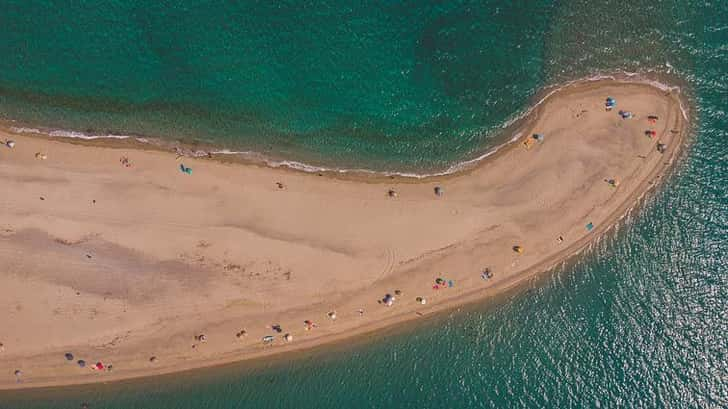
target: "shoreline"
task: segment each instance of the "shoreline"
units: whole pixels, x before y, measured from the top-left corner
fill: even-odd
[[[321,173],[331,176],[355,178],[359,180],[366,178],[390,178],[419,180],[450,176],[473,169],[485,160],[518,141],[523,135],[523,131],[534,118],[529,118],[549,97],[573,86],[582,86],[586,84],[603,81],[611,81],[630,84],[636,83],[649,85],[664,91],[683,94],[682,87],[664,82],[665,78],[656,77],[651,73],[641,73],[618,71],[610,73],[598,73],[588,77],[572,80],[565,83],[548,85],[544,87],[531,98],[534,102],[530,103],[527,108],[508,119],[498,127],[496,140],[501,140],[492,146],[482,146],[478,149],[479,153],[472,158],[467,158],[452,164],[443,169],[426,172],[411,172],[392,170],[375,170],[362,168],[330,167],[291,160],[271,158],[262,153],[250,150],[242,151],[235,151],[203,143],[183,143],[177,140],[169,140],[153,136],[130,134],[97,134],[69,130],[48,128],[20,123],[10,119],[0,120],[0,130],[14,134],[27,135],[78,144],[82,146],[118,147],[169,152],[193,158],[205,158],[227,163],[233,163],[309,173]],[[681,99],[681,109],[684,119],[688,121],[688,113]]]
[[[553,252],[547,252],[522,269],[514,268],[511,274],[505,274],[505,278],[499,279],[492,283],[488,282],[485,286],[475,286],[467,290],[457,290],[457,297],[447,295],[440,302],[428,303],[427,307],[414,307],[410,305],[402,307],[402,311],[392,313],[399,305],[383,313],[373,322],[369,321],[342,331],[328,328],[322,335],[297,335],[293,343],[260,348],[254,346],[241,350],[240,346],[227,350],[223,348],[206,356],[203,362],[198,359],[184,359],[176,361],[173,366],[151,367],[140,363],[137,369],[126,371],[122,369],[102,374],[85,373],[80,375],[67,374],[65,369],[51,368],[44,380],[41,369],[32,374],[34,366],[30,365],[31,370],[24,370],[26,379],[21,383],[11,382],[3,377],[0,381],[0,390],[7,389],[46,387],[139,378],[161,374],[190,370],[195,368],[210,367],[265,357],[274,355],[282,360],[288,353],[341,341],[357,335],[367,335],[406,322],[416,326],[419,316],[412,311],[425,311],[424,316],[450,311],[456,308],[481,302],[485,298],[489,299],[519,287],[559,265],[574,258],[599,237],[611,230],[615,224],[643,202],[644,196],[660,185],[656,180],[662,181],[669,175],[685,141],[690,126],[688,118],[678,119],[676,123],[680,124],[677,136],[664,135],[671,139],[664,157],[658,157],[652,168],[644,175],[645,170],[638,166],[635,171],[640,175],[640,183],[632,186],[629,192],[600,216],[600,221],[589,234],[583,234],[574,240],[569,239],[568,245]],[[294,177],[299,181],[305,179],[313,181],[323,180],[322,184],[339,183],[350,185],[358,184],[365,178],[368,185],[381,185],[385,183],[401,185],[401,189],[408,186],[414,188],[436,182],[453,181],[476,178],[475,172],[479,172],[484,174],[488,172],[486,164],[498,161],[503,157],[511,155],[524,155],[519,143],[506,143],[499,153],[479,161],[477,165],[450,175],[410,180],[393,180],[388,176],[384,178],[366,176],[341,178],[326,173],[326,178],[318,179],[313,175],[273,168],[264,168],[257,165],[253,165],[257,174],[265,173],[279,177],[283,175]],[[542,111],[548,106],[552,96],[567,98],[570,92],[575,94],[592,92],[596,89],[611,87],[615,89],[648,87],[648,85],[605,80],[596,80],[586,84],[572,85],[565,91],[554,91],[546,96],[544,102],[529,110],[522,127],[526,128],[539,122]],[[389,272],[376,279],[375,282],[388,281],[386,288],[396,288],[403,274],[388,276]],[[38,144],[57,143],[55,141],[23,137],[22,143],[33,141]],[[244,168],[250,165],[219,163],[214,166],[230,169],[234,168]],[[478,283],[477,278],[473,280],[468,277],[456,275],[457,282]],[[680,96],[668,91],[668,100],[673,99],[682,109]],[[437,264],[448,260],[427,260],[434,257],[430,254],[425,257],[426,264]],[[320,301],[312,305],[319,310],[327,309],[320,304],[334,304],[329,301]],[[118,150],[126,148],[99,148],[91,146],[86,148],[78,147],[78,150],[87,149]],[[170,153],[150,152],[153,157],[170,156]],[[407,289],[404,293],[408,300],[413,295],[413,290]],[[194,167],[202,167],[206,161],[197,160]],[[56,374],[63,370],[63,380],[59,381]],[[272,314],[279,316],[287,315],[286,310]],[[455,236],[470,237],[460,231]],[[447,200],[449,194],[447,185],[444,200]],[[56,350],[48,351],[49,356],[57,354]],[[6,359],[7,351],[0,358],[0,362]],[[115,367],[122,358],[114,358]],[[434,250],[444,252],[452,247],[447,248]],[[310,188],[313,190],[322,188],[317,185]],[[457,241],[456,246],[468,246]],[[405,194],[397,200],[405,200]],[[318,315],[316,321],[324,321]],[[488,246],[487,240],[480,244]],[[141,152],[136,149],[131,149],[131,152]],[[377,307],[367,307],[367,315],[370,309]],[[384,187],[375,186],[379,191]],[[460,258],[473,257],[460,255]],[[405,267],[409,260],[405,259]],[[403,303],[410,303],[406,301],[397,301]],[[192,160],[184,157],[185,161]],[[417,269],[422,265],[411,268]],[[666,162],[663,158],[670,158]],[[479,232],[477,241],[481,237]],[[15,363],[19,362],[16,356]],[[407,272],[407,267],[402,273]],[[432,297],[428,294],[428,300]],[[437,296],[431,296],[436,300]],[[341,316],[347,319],[353,318]],[[344,300],[339,303],[345,304]],[[654,89],[649,93],[654,93]],[[464,225],[462,229],[467,229]]]

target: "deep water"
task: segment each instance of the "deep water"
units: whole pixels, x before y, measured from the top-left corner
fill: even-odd
[[[552,4],[462,4],[455,2],[383,2],[384,6],[356,6],[347,2],[254,5],[219,11],[215,6],[153,6],[123,2],[85,8],[60,5],[50,9],[42,2],[0,2],[0,56],[0,95],[0,110],[15,118],[71,129],[87,121],[100,129],[211,139],[226,146],[265,147],[285,157],[378,168],[417,169],[448,164],[478,153],[495,136],[492,130],[527,107],[530,98],[543,86],[617,70],[673,78],[692,99],[695,130],[681,160],[665,185],[574,264],[562,267],[528,289],[505,300],[463,311],[363,344],[303,353],[295,360],[252,367],[241,365],[143,381],[42,391],[0,393],[0,409],[78,408],[85,400],[94,408],[349,408],[628,407],[711,408],[728,407],[728,83],[728,4],[686,0],[613,2],[562,1]]]

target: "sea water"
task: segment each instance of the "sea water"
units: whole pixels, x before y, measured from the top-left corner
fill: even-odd
[[[478,155],[498,141],[497,129],[525,110],[542,87],[616,71],[673,79],[692,100],[695,131],[668,182],[576,261],[546,274],[541,281],[508,297],[374,337],[371,341],[299,353],[293,357],[137,381],[50,390],[0,393],[0,409],[77,408],[85,401],[93,408],[289,408],[682,407],[728,407],[728,92],[728,7],[724,2],[674,1],[591,2],[570,0],[554,3],[520,2],[386,2],[364,6],[356,2],[266,2],[223,6],[190,2],[101,2],[83,7],[45,1],[0,2],[0,108],[6,117],[57,129],[148,135],[212,143],[232,149],[257,150],[276,157],[326,165],[414,171],[443,168]]]

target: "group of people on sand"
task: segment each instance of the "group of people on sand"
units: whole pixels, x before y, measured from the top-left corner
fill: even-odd
[[[76,360],[74,356],[71,352],[66,352],[64,355],[64,359],[69,362],[73,362],[75,360],[76,365],[80,368],[87,368],[94,371],[105,372],[110,372],[114,369],[112,364],[105,364],[101,361],[97,361],[95,364],[89,365],[84,359],[80,359]],[[14,373],[17,382],[21,382],[21,377],[23,374],[22,370],[16,369]]]

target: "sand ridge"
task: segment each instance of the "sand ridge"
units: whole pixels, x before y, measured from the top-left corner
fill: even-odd
[[[521,140],[483,161],[476,168],[447,177],[410,181],[330,177],[284,170],[182,157],[166,152],[115,147],[83,146],[2,131],[0,138],[16,141],[14,149],[0,148],[0,281],[0,343],[0,389],[107,381],[169,372],[275,354],[318,345],[403,322],[498,293],[570,257],[614,223],[661,177],[673,162],[687,130],[678,95],[644,84],[605,80],[575,84],[555,93],[533,112],[522,131],[525,139],[538,132],[545,138],[526,149]],[[112,371],[96,371],[76,365],[77,359],[114,365]],[[603,102],[608,95],[618,100],[616,109],[606,112]],[[381,302],[387,293],[396,296],[392,307]],[[622,120],[619,109],[630,110],[636,117]],[[481,277],[486,267],[494,274],[489,280]],[[276,338],[268,345],[261,340],[268,334]],[[657,143],[665,143],[666,152],[657,152]],[[66,351],[74,354],[72,362],[63,358]],[[660,118],[651,124],[649,114]]]

